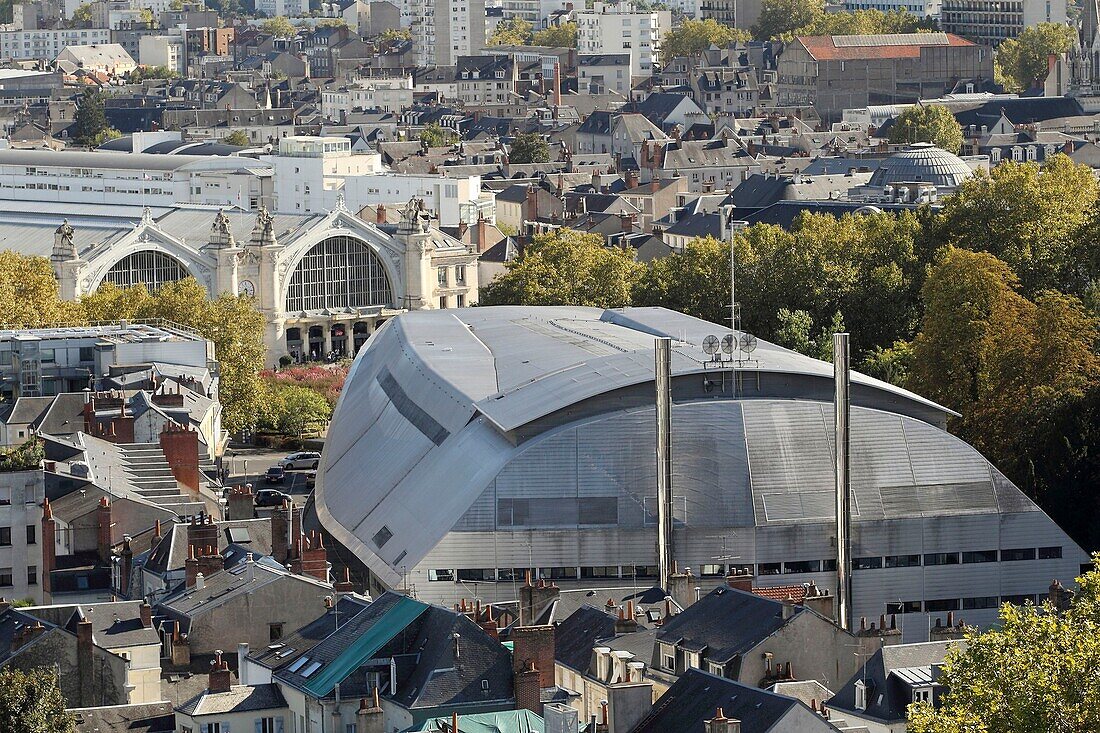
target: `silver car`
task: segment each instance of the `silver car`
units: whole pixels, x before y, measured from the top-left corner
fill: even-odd
[[[290,454],[279,462],[279,465],[288,470],[301,469],[317,469],[319,462],[320,454],[316,452],[303,451]]]

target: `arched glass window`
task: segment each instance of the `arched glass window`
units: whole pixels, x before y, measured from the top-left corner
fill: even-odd
[[[382,263],[371,249],[360,240],[345,235],[329,238],[311,248],[302,259],[292,275],[287,292],[286,309],[288,313],[374,306],[391,306],[393,302],[392,290]]]
[[[104,276],[103,282],[108,282],[120,287],[128,287],[138,284],[143,284],[152,291],[166,284],[184,279],[190,275],[180,262],[174,258],[161,252],[147,250],[131,254],[116,263]]]

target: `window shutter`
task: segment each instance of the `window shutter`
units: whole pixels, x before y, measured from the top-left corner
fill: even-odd
[[[276,724],[275,733],[284,733],[284,722],[281,716],[276,719]]]
[[[222,722],[220,725],[219,733],[230,733],[230,724],[227,722]]]
[[[262,719],[258,718],[254,720],[255,726],[255,733],[263,733]]]

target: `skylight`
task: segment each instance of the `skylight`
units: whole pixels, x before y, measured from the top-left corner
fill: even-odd
[[[289,668],[289,672],[296,672],[300,669],[309,661],[307,657],[303,656],[294,662]]]
[[[280,652],[278,655],[278,658],[284,658],[291,655],[295,652],[295,648],[288,647]]]
[[[308,678],[319,669],[322,665],[321,663],[315,661],[308,666],[300,675],[304,678]]]

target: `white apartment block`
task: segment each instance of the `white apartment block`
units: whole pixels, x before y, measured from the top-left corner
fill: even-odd
[[[45,497],[43,473],[40,468],[29,470],[0,473],[0,596],[12,599],[32,599],[36,604],[43,601],[41,577],[42,569],[41,505]]]
[[[111,43],[111,33],[109,29],[103,28],[85,29],[41,30],[18,30],[0,31],[0,62],[45,59],[53,61],[67,46],[80,46]]]
[[[629,53],[631,57],[631,76],[651,76],[654,64],[660,63],[660,46],[662,35],[672,29],[671,11],[640,12],[628,3],[613,5],[595,1],[592,9],[577,12],[578,38],[577,54],[598,54]]]
[[[410,23],[417,66],[453,66],[460,56],[480,53],[485,44],[485,0],[409,0]]]
[[[256,5],[256,10],[258,14],[262,14],[268,17],[284,16],[289,17],[309,16],[309,10],[308,0],[257,0]]]
[[[995,46],[1003,41],[1017,37],[1025,28],[1045,22],[1063,24],[1067,22],[1067,0],[942,0],[942,8],[939,14],[941,28],[946,32],[954,33],[983,44]]]
[[[878,10],[883,12],[900,11],[905,11],[922,18],[927,17],[940,18],[941,0],[846,0],[843,4],[844,10],[853,12],[859,10]]]
[[[328,119],[339,120],[343,111],[349,111],[380,109],[386,112],[398,113],[413,104],[412,78],[406,77],[366,79],[348,85],[344,90],[322,91],[322,114]]]
[[[402,208],[414,197],[424,199],[426,208],[437,215],[441,226],[457,226],[460,221],[475,223],[480,211],[491,223],[494,219],[491,200],[481,200],[481,176],[447,178],[441,175],[406,175],[384,171],[379,155],[352,153],[349,139],[341,137],[291,137],[280,140],[279,154],[268,159],[274,171],[274,210],[279,213],[298,214],[327,213],[335,207],[338,197],[342,196],[346,207],[352,211],[380,204]]]
[[[142,65],[164,67],[183,74],[186,55],[184,39],[182,35],[146,35],[139,38],[139,60]]]
[[[519,18],[530,22],[537,30],[547,27],[547,20],[552,13],[565,10],[568,4],[574,4],[567,0],[503,0],[503,14],[505,19]]]

